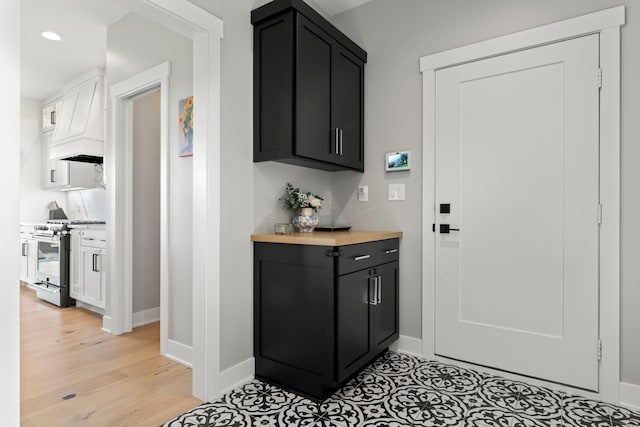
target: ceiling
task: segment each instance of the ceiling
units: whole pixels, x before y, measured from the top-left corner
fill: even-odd
[[[43,99],[61,91],[64,84],[92,68],[106,66],[106,30],[109,25],[128,13],[126,9],[109,0],[21,0],[21,95],[37,99]],[[50,41],[41,36],[42,31],[54,31],[62,37],[61,41]]]
[[[62,90],[64,84],[78,76],[96,67],[106,67],[106,41],[107,27],[128,13],[124,7],[109,0],[21,0],[21,95],[41,100],[56,94]],[[323,9],[331,16],[360,5],[371,0],[314,0],[317,5]],[[40,35],[44,31],[54,31],[61,36],[63,40],[56,42],[45,39]]]

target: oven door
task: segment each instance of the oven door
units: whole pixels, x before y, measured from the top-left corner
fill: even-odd
[[[37,247],[36,281],[39,282],[50,283],[56,285],[60,285],[60,263],[61,259],[60,254],[60,236],[40,236],[36,235]]]

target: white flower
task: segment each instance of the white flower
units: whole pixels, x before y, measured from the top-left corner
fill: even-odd
[[[312,196],[309,197],[309,202],[310,206],[317,209],[321,207],[321,200],[320,200],[312,195]]]

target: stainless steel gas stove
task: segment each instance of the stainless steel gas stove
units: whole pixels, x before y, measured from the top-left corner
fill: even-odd
[[[92,224],[104,224],[106,221],[84,220],[50,220],[46,223],[36,224],[34,236],[37,242],[36,281],[33,285],[39,298],[61,307],[75,306],[75,300],[70,297],[70,244],[69,225]]]

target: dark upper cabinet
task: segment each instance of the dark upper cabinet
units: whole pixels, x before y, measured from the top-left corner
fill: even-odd
[[[276,0],[252,12],[252,23],[254,27],[254,161],[277,161],[324,170],[349,170],[364,171],[364,66],[367,56],[365,52],[301,0]]]

